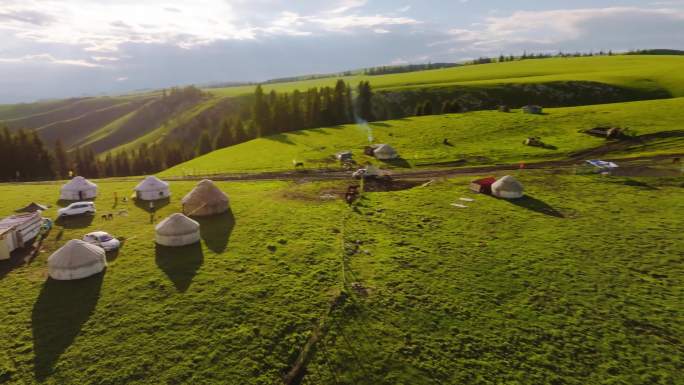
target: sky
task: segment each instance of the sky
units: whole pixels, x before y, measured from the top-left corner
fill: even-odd
[[[26,102],[44,99],[120,93],[178,85],[256,81],[285,76],[335,72],[379,65],[434,62],[455,62],[479,57],[530,52],[586,51],[664,48],[684,49],[684,0],[572,0],[347,0],[318,1],[248,0],[0,0],[0,103]]]

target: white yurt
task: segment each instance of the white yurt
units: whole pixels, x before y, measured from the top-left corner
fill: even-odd
[[[98,191],[97,185],[80,176],[77,176],[70,181],[62,186],[60,196],[60,200],[69,200],[78,201],[96,198]]]
[[[513,199],[522,198],[524,194],[523,185],[512,176],[505,176],[492,184],[491,189],[494,196],[501,198],[509,199]]]
[[[388,160],[395,159],[399,156],[394,148],[387,144],[379,144],[374,148],[373,154],[377,159],[382,160]]]
[[[155,176],[148,176],[133,189],[135,190],[137,199],[147,201],[151,201],[163,199],[170,197],[169,183],[161,180]]]
[[[58,280],[73,280],[85,278],[99,273],[103,271],[107,265],[105,252],[101,247],[78,240],[71,240],[51,255],[48,259],[48,273],[51,278]]]
[[[226,212],[229,208],[229,197],[223,192],[210,180],[204,179],[195,188],[182,199],[183,213],[189,216],[207,216],[219,214]]]
[[[160,222],[155,228],[156,234],[155,239],[157,244],[164,246],[176,247],[194,244],[200,240],[200,224],[197,222],[180,213],[175,213]]]

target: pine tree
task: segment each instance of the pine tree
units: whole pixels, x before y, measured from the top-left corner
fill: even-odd
[[[224,120],[218,133],[214,141],[214,148],[219,149],[227,147],[231,145],[233,141],[232,133],[233,129],[232,125],[226,120]]]
[[[359,117],[364,120],[369,122],[374,120],[372,104],[372,90],[369,82],[363,82],[363,81],[359,83],[358,90],[359,93],[357,98],[358,112]]]
[[[197,155],[200,156],[208,153],[212,151],[213,150],[211,140],[209,134],[207,130],[205,130],[201,134],[197,148]]]
[[[254,96],[255,100],[254,101],[252,115],[252,119],[255,125],[256,131],[256,135],[259,137],[267,135],[269,123],[269,110],[268,105],[265,98],[262,87],[260,85],[256,87]]]
[[[54,151],[55,157],[55,172],[59,178],[67,178],[69,169],[69,161],[68,156],[66,152],[62,143],[61,139],[58,138],[55,143]]]

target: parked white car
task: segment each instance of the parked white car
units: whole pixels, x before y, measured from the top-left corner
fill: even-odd
[[[58,217],[63,217],[79,215],[88,214],[95,214],[96,210],[94,202],[75,202],[66,207],[62,208],[58,210]]]
[[[112,251],[116,250],[120,248],[120,241],[109,234],[105,232],[101,231],[97,231],[85,235],[82,241],[99,246],[106,251]]]

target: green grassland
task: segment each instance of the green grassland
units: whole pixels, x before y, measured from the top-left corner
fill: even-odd
[[[554,84],[568,92],[562,85],[568,82],[593,82],[621,88],[621,95],[610,96],[630,100],[684,96],[684,77],[681,70],[684,65],[684,56],[625,55],[621,56],[542,59],[457,67],[446,69],[377,76],[358,75],[341,78],[355,86],[359,81],[368,80],[377,92],[446,92],[454,94],[471,92],[498,95],[503,87],[509,86]],[[186,104],[181,110],[155,114],[156,118],[147,117],[144,110],[149,101],[159,98],[160,94],[151,92],[115,97],[100,97],[0,106],[0,121],[12,128],[38,129],[44,131],[46,140],[52,145],[56,136],[62,135],[69,138],[68,145],[91,145],[99,154],[108,151],[134,148],[143,143],[154,143],[169,135],[177,135],[198,119],[231,111],[220,109],[228,103],[253,93],[253,85],[205,90],[212,95],[199,103]],[[332,85],[340,78],[326,78],[264,85],[266,91],[275,90],[282,92]],[[564,106],[579,104],[569,95],[568,103],[554,104]],[[609,95],[604,95],[592,103],[606,102]],[[512,90],[514,94],[523,90]],[[527,100],[529,95],[521,98]]]
[[[684,57],[680,56],[626,56],[539,59],[448,68],[435,70],[376,76],[353,76],[340,78],[353,84],[363,81],[370,81],[375,90],[391,90],[427,87],[442,87],[458,85],[480,86],[485,85],[521,83],[545,83],[561,81],[590,81],[632,88],[651,90],[665,90],[673,96],[684,96],[684,76],[681,69],[684,64]],[[294,82],[264,85],[265,91],[275,90],[281,92],[285,92],[323,86],[332,86],[338,78],[326,78]],[[254,92],[252,85],[214,89],[209,89],[213,94],[224,96],[236,96]]]
[[[387,167],[411,167],[464,160],[466,165],[489,164],[509,162],[532,162],[567,158],[571,154],[605,145],[607,140],[587,135],[578,131],[600,126],[614,126],[626,128],[635,135],[653,135],[648,143],[633,143],[612,154],[621,157],[683,152],[684,146],[684,98],[566,108],[547,109],[545,115],[530,115],[515,111],[511,113],[488,111],[421,117],[374,123],[369,125],[375,143],[389,143],[398,151],[404,161],[383,164]],[[372,160],[361,155],[363,147],[368,144],[369,131],[358,124],[336,127],[305,130],[258,139],[213,152],[164,171],[164,176],[201,175],[220,173],[271,171],[292,169],[294,160],[303,161],[306,167],[314,168],[330,166],[337,167],[331,157],[336,151],[353,150],[358,161],[363,162]],[[524,146],[522,141],[529,136],[540,136],[545,143],[554,147],[544,148]],[[441,143],[446,137],[452,145]],[[657,133],[664,133],[660,139]]]
[[[232,214],[202,221],[202,245],[173,250],[155,248],[150,214],[140,207],[113,200],[128,195],[136,181],[100,181],[99,214],[127,210],[128,216],[115,215],[114,221],[74,219],[54,227],[31,265],[14,267],[0,261],[0,381],[11,384],[215,384],[278,384],[319,324],[320,340],[313,346],[303,384],[407,384],[594,383],[675,384],[684,366],[680,347],[684,334],[681,300],[684,192],[681,178],[624,178],[523,171],[516,175],[526,185],[528,197],[516,203],[468,193],[467,178],[460,177],[402,191],[365,194],[353,209],[339,201],[322,199],[320,195],[343,190],[347,182],[304,183],[262,182],[218,183],[231,197]],[[68,240],[100,228],[126,239],[122,251],[112,256],[106,273],[77,282],[46,281],[46,258]],[[32,201],[56,204],[58,184],[0,185],[0,215]],[[179,209],[179,200],[194,183],[173,182],[171,202],[157,211],[154,222]],[[461,197],[475,198],[466,210],[449,206]],[[356,281],[366,288],[366,294],[351,288]],[[45,214],[54,216],[55,206]]]

